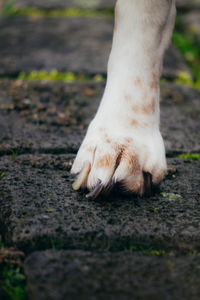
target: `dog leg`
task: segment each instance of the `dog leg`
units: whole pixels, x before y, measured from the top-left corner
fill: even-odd
[[[82,187],[87,187],[90,192],[89,197],[95,199],[102,191],[120,181],[128,191],[140,194],[150,194],[151,184],[157,184],[164,178],[167,169],[164,144],[159,128],[160,111],[159,106],[160,91],[159,82],[163,61],[163,56],[171,38],[176,12],[174,0],[118,0],[115,9],[115,21],[113,43],[108,65],[108,76],[105,91],[97,113],[90,125],[85,138],[79,150],[71,171],[78,176],[74,186],[76,190]]]

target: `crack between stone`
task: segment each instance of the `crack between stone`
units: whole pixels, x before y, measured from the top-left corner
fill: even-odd
[[[46,148],[37,149],[29,148],[19,148],[15,147],[17,148],[1,149],[0,150],[0,157],[7,156],[15,156],[33,154],[33,155],[42,154],[51,154],[55,155],[72,154],[76,154],[78,150],[78,148],[68,147],[70,148],[56,148],[58,149]],[[173,151],[169,151],[166,153],[166,157],[169,158],[178,158],[179,155],[184,154],[188,154],[188,152],[186,151],[180,151],[177,150]],[[196,153],[200,155],[200,151],[189,151],[190,154],[196,154]]]

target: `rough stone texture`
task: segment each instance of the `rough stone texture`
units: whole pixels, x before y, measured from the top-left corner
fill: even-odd
[[[56,155],[26,155],[6,157],[2,157],[0,161],[1,179],[0,227],[7,244],[13,244],[27,252],[36,249],[46,249],[53,244],[69,249],[122,250],[132,246],[160,248],[168,251],[172,248],[181,252],[200,250],[200,219],[199,210],[200,200],[198,192],[200,170],[198,161],[188,161],[173,159],[169,159],[170,173],[166,179],[161,185],[162,194],[158,193],[147,199],[122,194],[118,190],[108,197],[93,201],[87,200],[82,192],[78,193],[73,191],[71,187],[72,181],[69,171],[74,155]]]
[[[0,40],[4,41],[0,46],[0,74],[16,74],[22,71],[29,72],[42,69],[49,70],[56,69],[60,71],[69,71],[81,73],[85,72],[89,74],[106,73],[106,66],[111,46],[113,26],[113,20],[110,18],[46,18],[42,19],[14,18],[0,18]],[[183,59],[177,50],[173,45],[167,53],[165,61],[164,75],[172,77],[177,75],[179,70],[190,72]]]
[[[194,11],[185,15],[183,19],[183,24],[186,29],[189,30],[190,33],[197,35],[200,42],[200,11]]]
[[[177,76],[178,76],[180,71],[183,71],[191,75],[192,76],[191,70],[189,68],[184,61],[184,59],[181,55],[177,49],[174,45],[171,45],[167,51],[166,52],[164,59],[164,64],[163,75],[164,77],[173,78]]]
[[[95,201],[87,201],[84,192],[73,192],[71,186],[73,178],[69,174],[73,159],[90,121],[95,112],[103,90],[103,83],[76,83],[72,84],[12,81],[2,80],[0,86],[0,236],[7,247],[17,247],[26,253],[24,267],[26,274],[30,300],[128,299],[169,299],[198,300],[200,293],[200,216],[199,211],[200,203],[199,184],[200,170],[199,161],[169,158],[169,174],[158,190],[149,198],[141,198],[123,194],[118,187],[108,198],[102,197]],[[108,18],[39,19],[17,18],[0,18],[0,25],[0,71],[1,75],[10,74],[15,75],[19,72],[55,68],[61,71],[85,72],[89,74],[106,72],[106,62],[111,44],[112,32],[112,20]],[[173,155],[177,152],[200,152],[199,137],[199,92],[189,88],[169,84],[162,87],[161,126],[166,143],[168,155]],[[17,7],[60,8],[77,8],[106,9],[111,7],[112,0],[16,0]],[[164,72],[165,76],[174,77],[179,69],[190,72],[176,48],[171,47],[166,57]],[[200,9],[199,0],[188,1],[177,0],[179,9],[195,7]],[[187,15],[188,28],[195,19],[198,24],[198,13]],[[53,248],[54,250],[40,251]],[[62,248],[66,250],[57,251]]]
[[[29,72],[35,69],[44,69],[49,70],[56,69],[60,71],[65,71],[97,73],[104,73],[111,42],[112,19],[108,18],[104,19],[96,18],[48,18],[32,20],[24,18],[17,18],[11,19],[3,18],[0,21],[1,32],[0,30],[0,39],[5,41],[0,47],[1,60],[0,58],[0,65],[1,73],[17,73],[21,71]]]
[[[91,9],[104,9],[113,8],[116,1],[117,0],[41,0],[43,1],[37,0],[16,0],[15,2],[17,6],[18,7],[22,8],[27,7],[35,7],[45,9],[66,8],[72,8]]]
[[[104,83],[79,83],[69,84],[52,82],[48,83],[13,81],[1,80],[0,85],[0,154],[10,154],[12,150],[22,153],[33,153],[37,151],[41,153],[75,153],[78,149],[90,121],[96,112],[103,90]],[[187,87],[170,84],[171,85],[163,85],[162,91],[161,114],[161,130],[165,139],[166,147],[168,153],[177,152],[196,152],[200,151],[200,134],[198,130],[199,120],[199,99],[200,95],[198,91],[191,89]]]
[[[63,300],[67,299],[86,300],[96,299],[99,300],[106,299],[113,300],[118,299],[122,300],[143,299],[165,300],[169,299],[178,300],[199,299],[200,289],[200,257],[181,257],[177,258],[171,257],[155,257],[135,255],[134,253],[113,253],[95,254],[90,252],[74,251],[47,251],[34,253],[25,261],[25,271],[27,275],[28,282],[28,286],[30,293],[30,300]]]
[[[200,0],[189,0],[191,1],[185,0],[176,0],[176,4],[178,9],[186,10],[187,11],[192,9],[196,10],[194,9],[200,9]]]
[[[165,141],[167,152],[180,152],[184,151],[186,152],[190,152],[194,151],[199,152],[200,148],[200,138],[198,133],[200,109],[199,104],[200,94],[199,92],[186,86],[180,86],[171,84],[173,85],[163,85],[162,91],[161,114],[161,130]]]
[[[44,1],[36,0],[15,0],[17,7],[27,7],[48,8],[52,9],[57,8],[83,8],[98,9],[102,9],[113,8],[114,4],[117,0],[42,0]],[[179,9],[185,9],[183,10],[194,9],[200,9],[200,0],[176,0],[176,4]],[[6,0],[3,1],[6,3]]]
[[[74,84],[54,83],[56,82],[47,83],[14,81],[2,80],[0,83],[0,139],[1,143],[0,150],[0,154],[9,153],[12,149],[20,153],[25,153],[38,151],[43,152],[57,153],[76,152],[91,118],[95,113],[98,105],[98,101],[103,89],[103,84],[94,84],[86,83]]]

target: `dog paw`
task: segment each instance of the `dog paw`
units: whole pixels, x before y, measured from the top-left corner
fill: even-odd
[[[160,183],[164,177],[167,169],[165,155],[165,151],[162,137],[158,129],[133,131],[129,131],[121,128],[105,128],[91,124],[87,134],[79,150],[76,158],[71,169],[71,173],[77,176],[73,186],[74,190],[86,187],[89,191],[88,198],[94,199],[101,193],[107,192],[117,183],[121,183],[127,191],[141,195],[145,194],[150,195],[152,185],[156,185]]]

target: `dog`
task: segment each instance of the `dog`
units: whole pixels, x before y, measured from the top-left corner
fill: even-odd
[[[175,0],[118,0],[115,7],[115,21],[112,47],[108,63],[106,87],[96,115],[88,127],[87,133],[78,152],[70,173],[78,175],[73,185],[74,190],[86,187],[89,191],[87,198],[93,199],[117,183],[121,183],[127,191],[141,195],[150,195],[152,185],[158,185],[166,175],[167,168],[164,143],[159,129],[160,115],[159,103],[160,99],[160,89],[159,82],[162,70],[164,53],[170,42],[175,21],[176,11]]]

